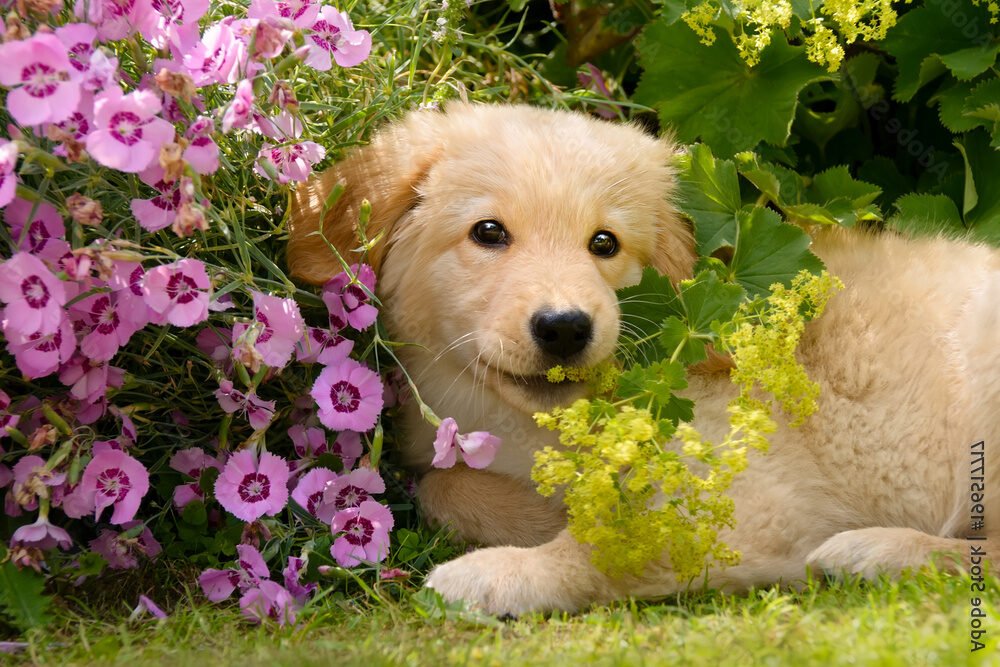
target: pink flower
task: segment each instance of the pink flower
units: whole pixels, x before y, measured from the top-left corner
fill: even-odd
[[[332,521],[334,513],[347,509],[358,507],[364,502],[370,499],[372,494],[379,494],[385,492],[385,483],[377,471],[365,468],[359,468],[346,475],[339,476],[325,487],[323,501],[317,508],[317,517],[322,521],[328,523]]]
[[[158,324],[164,323],[163,317],[154,311],[147,305],[143,287],[145,272],[141,264],[134,262],[115,262],[111,277],[108,282],[108,286],[112,289],[117,303],[117,310],[122,319],[127,322],[138,331],[152,321]]]
[[[140,27],[142,34],[154,47],[162,49],[169,44],[184,52],[198,42],[198,21],[208,10],[208,0],[152,0],[150,17]]]
[[[7,340],[8,350],[14,356],[18,369],[30,379],[40,378],[55,372],[60,366],[70,360],[76,348],[76,339],[68,319],[63,319],[56,331],[49,334],[34,333],[27,335],[14,331],[9,320],[4,319],[3,324],[3,332]]]
[[[252,450],[243,450],[236,453],[230,458],[216,482],[214,494],[224,508],[242,521],[253,521],[264,515],[274,516],[284,508],[288,499],[287,485],[289,476],[288,466],[284,459],[264,451],[258,459]]]
[[[302,571],[306,563],[304,559],[290,556],[283,572],[285,587],[292,595],[298,604],[303,605],[309,596],[317,589],[317,583],[309,583],[303,586],[300,581]]]
[[[260,330],[255,343],[255,348],[260,354],[264,363],[271,367],[282,368],[289,363],[296,344],[303,336],[305,325],[297,305],[293,299],[285,299],[254,292],[253,299],[255,318]],[[236,325],[233,330],[234,342],[245,330],[245,326]]]
[[[374,427],[383,406],[383,390],[379,376],[365,366],[351,359],[346,359],[337,364],[326,367],[319,375],[310,392],[319,407],[318,416],[321,422],[329,429],[338,431],[345,430],[364,432]]]
[[[265,562],[259,551],[251,545],[241,544],[236,546],[237,552],[237,562],[234,568],[223,570],[211,568],[205,570],[199,577],[198,581],[207,598],[213,602],[218,602],[229,597],[238,586],[242,591],[259,586],[261,582],[268,579],[270,574]]]
[[[148,597],[144,595],[140,595],[138,604],[129,617],[129,621],[133,621],[147,613],[159,620],[167,618],[167,614]]]
[[[162,106],[159,96],[151,90],[142,90],[123,95],[117,87],[111,87],[95,99],[94,129],[88,136],[86,142],[87,151],[96,161],[105,166],[129,173],[138,173],[155,163],[159,155],[160,147],[173,139],[175,132],[171,124],[157,116]]]
[[[8,394],[0,388],[0,439],[8,435],[7,428],[16,428],[20,420],[20,415],[10,412],[11,401],[12,402]]]
[[[332,66],[331,57],[342,67],[351,67],[363,62],[370,54],[372,42],[370,33],[365,30],[355,30],[351,21],[347,14],[325,5],[320,11],[319,19],[311,26],[312,33],[306,38],[309,48],[305,63],[321,71],[329,70]]]
[[[24,127],[65,120],[76,110],[80,100],[80,83],[71,76],[74,72],[67,54],[66,48],[55,35],[39,33],[28,39],[9,41],[0,46],[0,84],[12,89],[7,93],[6,104],[7,109],[16,122]]]
[[[472,468],[481,469],[487,467],[492,462],[501,443],[501,439],[486,432],[478,431],[463,435],[458,433],[458,426],[454,419],[449,417],[444,419],[438,428],[434,443],[435,455],[431,465],[438,468],[451,468],[456,462],[456,452],[461,450],[465,464]]]
[[[142,500],[149,488],[149,478],[147,470],[139,461],[121,451],[110,449],[95,455],[85,469],[79,486],[86,503],[95,509],[95,520],[99,520],[104,509],[110,506],[114,507],[109,523],[119,525],[132,521]]]
[[[154,188],[159,194],[149,199],[132,199],[130,206],[132,212],[141,227],[149,232],[155,232],[170,226],[175,220],[182,201],[181,179],[170,183],[163,180],[164,170],[155,162],[151,167],[143,171],[140,175],[140,180]]]
[[[149,0],[77,0],[74,10],[76,16],[95,25],[101,40],[114,41],[127,37],[151,19],[151,9]]]
[[[117,298],[113,294],[99,293],[85,298],[75,303],[72,308],[72,312],[79,317],[79,333],[86,332],[80,343],[80,351],[92,361],[109,361],[115,356],[120,348],[126,344],[138,329],[130,322],[119,315]]]
[[[296,343],[296,359],[304,363],[320,363],[324,365],[336,364],[348,357],[354,346],[354,342],[326,329],[315,327],[308,327],[304,336]]]
[[[224,411],[229,414],[238,412],[246,414],[250,424],[256,431],[265,427],[272,421],[275,405],[274,401],[261,401],[253,391],[247,394],[235,389],[233,383],[228,380],[223,380],[215,393],[216,397]]]
[[[351,266],[351,273],[341,272],[326,283],[323,289],[323,299],[328,308],[330,322],[332,330],[339,330],[347,326],[360,330],[366,329],[375,322],[378,312],[377,308],[370,303],[376,284],[376,277],[372,268],[365,264]]]
[[[16,197],[3,212],[3,218],[10,227],[11,237],[18,242],[18,249],[30,253],[51,264],[56,262],[70,251],[70,246],[65,240],[65,225],[61,216],[53,205],[44,201],[32,202]]]
[[[231,351],[230,342],[232,338],[232,329],[225,327],[207,327],[198,332],[196,339],[196,347],[210,359],[216,367],[222,370],[228,375],[233,367],[230,359]]]
[[[42,261],[32,255],[22,251],[0,265],[0,300],[8,304],[3,312],[4,329],[25,335],[38,333],[42,335],[51,334],[58,330],[64,318],[63,306],[66,302],[66,294],[63,283],[52,274]]]
[[[61,486],[65,481],[65,473],[46,470],[46,461],[37,455],[30,455],[21,457],[13,468],[13,482],[12,493],[16,501],[26,509],[33,510],[38,506],[37,497],[45,497],[50,495],[49,488]]]
[[[156,558],[161,553],[162,548],[147,526],[143,525],[143,531],[136,537],[126,537],[142,522],[136,521],[129,521],[122,525],[123,532],[118,533],[104,528],[97,538],[89,542],[91,549],[105,558],[112,569],[131,569],[138,566],[137,554],[145,556],[151,560]]]
[[[323,502],[325,490],[328,484],[334,481],[337,477],[336,473],[326,468],[314,468],[305,474],[294,489],[291,495],[295,502],[312,514],[317,517],[317,508]]]
[[[0,208],[7,206],[14,198],[16,190],[17,180],[15,169],[18,157],[18,150],[16,142],[5,140],[0,140]]]
[[[219,168],[219,148],[210,136],[214,129],[214,123],[210,118],[202,116],[198,118],[189,128],[186,134],[189,144],[182,155],[196,173],[204,175],[214,173]]]
[[[59,380],[65,385],[70,387],[70,395],[74,398],[89,404],[99,403],[104,398],[109,387],[120,387],[124,377],[124,370],[105,363],[94,362],[78,354],[59,370]]]
[[[195,481],[175,487],[173,497],[174,503],[178,508],[182,508],[192,501],[203,499],[204,495],[200,485],[200,479],[204,470],[208,468],[214,468],[221,471],[223,467],[222,461],[205,453],[201,448],[195,447],[179,451],[172,456],[169,463],[169,467],[194,479]]]
[[[249,80],[243,79],[237,86],[235,96],[223,115],[222,126],[222,132],[227,133],[233,129],[244,128],[250,121],[254,103],[253,85]]]
[[[69,23],[55,30],[55,35],[62,43],[68,52],[69,63],[72,67],[75,76],[80,77],[89,69],[90,58],[94,51],[93,44],[97,37],[97,30],[92,26],[85,23]]]
[[[391,512],[387,507],[373,500],[365,500],[359,507],[343,510],[337,513],[331,525],[331,529],[334,534],[342,533],[334,542],[331,548],[331,554],[342,567],[353,567],[362,561],[381,562],[388,554],[389,534],[394,522]]]
[[[183,64],[194,81],[195,85],[199,87],[214,83],[234,83],[242,76],[240,69],[247,59],[246,45],[238,38],[229,24],[224,21],[211,25],[203,35],[202,40],[186,52],[183,58]]]
[[[359,433],[352,431],[342,431],[337,436],[331,449],[332,453],[337,454],[341,459],[345,469],[349,469],[353,467],[356,461],[361,457],[362,453],[361,437]]]
[[[252,0],[248,13],[250,19],[261,19],[279,17],[291,20],[299,28],[308,28],[314,23],[320,8],[318,3],[311,0]]]
[[[258,587],[247,590],[240,599],[240,607],[245,618],[259,623],[268,620],[277,621],[279,626],[295,623],[297,605],[291,594],[279,584],[269,580],[260,582]]]
[[[275,178],[279,184],[286,184],[292,181],[303,182],[307,180],[312,170],[312,166],[323,159],[325,155],[325,148],[311,141],[304,141],[278,146],[274,146],[265,142],[258,155],[255,171],[263,177],[271,179]],[[266,163],[271,169],[263,167]]]
[[[147,303],[155,312],[165,316],[166,320],[175,326],[188,327],[207,320],[211,284],[204,265],[201,261],[194,259],[183,259],[171,264],[159,266],[147,272],[143,281],[143,289]]]
[[[69,548],[72,544],[72,539],[65,530],[50,523],[46,517],[39,516],[35,523],[22,526],[15,531],[10,542],[11,547],[18,547],[35,548],[45,551],[57,546],[64,550]]]
[[[326,434],[323,429],[315,427],[307,427],[300,424],[295,424],[288,429],[287,433],[292,441],[295,453],[302,459],[310,460],[326,452],[328,448],[326,440]]]

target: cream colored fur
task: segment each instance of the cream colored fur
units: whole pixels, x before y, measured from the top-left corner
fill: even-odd
[[[424,476],[418,493],[423,511],[433,521],[450,524],[459,536],[490,546],[435,568],[427,583],[448,599],[463,599],[493,613],[578,608],[627,596],[660,596],[681,588],[664,560],[637,578],[609,579],[590,565],[588,549],[567,534],[560,504],[535,495],[529,477],[534,452],[555,439],[534,426],[531,413],[579,396],[577,387],[547,387],[532,379],[547,366],[532,343],[527,321],[539,307],[579,307],[595,317],[595,336],[584,361],[594,363],[612,354],[619,324],[614,289],[637,281],[642,265],[651,264],[678,280],[689,274],[693,255],[691,234],[670,209],[672,145],[634,129],[571,114],[520,107],[455,106],[444,113],[415,113],[296,194],[289,259],[295,275],[321,282],[339,269],[331,253],[314,237],[324,196],[339,179],[346,182],[345,196],[323,223],[324,233],[347,257],[359,245],[350,228],[363,197],[371,199],[374,213],[368,236],[385,235],[375,254],[387,327],[396,339],[415,342],[402,355],[424,399],[439,415],[455,417],[462,431],[489,430],[504,440],[490,471],[429,469],[434,432],[409,405],[404,460]],[[813,249],[847,285],[820,320],[809,324],[799,356],[822,391],[818,411],[800,429],[781,424],[768,454],[755,456],[732,488],[738,523],[721,538],[744,555],[739,566],[708,571],[708,585],[734,592],[756,584],[801,582],[809,567],[873,576],[918,567],[935,560],[946,569],[968,564],[970,544],[983,545],[997,561],[1000,529],[1000,252],[953,240],[908,241],[894,236],[830,230],[817,234]],[[735,392],[725,372],[705,370],[694,377],[686,394],[697,403],[695,424],[708,438],[721,439],[727,424],[725,406]],[[986,542],[968,543],[970,445],[986,440]],[[468,239],[472,224],[485,217],[503,221],[514,240],[506,250],[486,250]],[[600,228],[616,233],[622,252],[610,259],[588,255],[587,240]]]

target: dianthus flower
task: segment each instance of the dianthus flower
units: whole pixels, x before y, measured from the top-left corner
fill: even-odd
[[[291,496],[299,505],[315,516],[318,508],[323,502],[325,490],[330,483],[337,479],[337,474],[326,468],[313,468],[304,475],[293,490]]]
[[[222,380],[219,387],[214,394],[224,411],[230,414],[238,412],[246,414],[249,423],[256,430],[266,427],[273,418],[275,405],[274,401],[263,401],[253,392],[246,394],[236,389],[230,380]]]
[[[218,602],[229,597],[238,586],[241,591],[258,586],[261,581],[268,579],[270,574],[265,562],[259,551],[251,545],[241,544],[236,546],[237,552],[237,559],[235,567],[224,570],[208,568],[200,575],[198,581],[207,598],[213,602]]]
[[[295,623],[297,603],[291,594],[278,583],[268,580],[263,580],[257,587],[251,588],[244,593],[239,602],[244,617],[248,619],[259,623],[268,620],[276,621],[279,626]]]
[[[54,332],[48,334],[34,333],[26,335],[14,330],[9,319],[3,319],[3,333],[6,338],[8,351],[14,356],[17,367],[28,379],[36,379],[53,373],[63,364],[70,360],[76,348],[76,340],[70,321],[64,318]]]
[[[30,254],[22,251],[14,254],[12,258],[0,264],[0,300],[8,304],[3,312],[4,328],[23,335],[39,334],[43,335],[56,333],[64,319],[63,307],[66,302],[66,294],[63,283],[52,274],[42,261]]]
[[[264,515],[273,516],[282,510],[287,503],[289,470],[285,460],[268,452],[263,452],[258,458],[252,450],[243,450],[232,455],[217,480],[215,486],[215,496],[224,508],[242,521],[253,521]]]
[[[340,67],[351,67],[363,62],[370,54],[372,42],[370,33],[365,30],[355,30],[351,21],[347,14],[329,6],[323,6],[316,21],[311,27],[311,33],[306,38],[309,49],[304,63],[321,71],[329,70],[332,66],[331,57]]]
[[[163,106],[158,94],[148,90],[142,90],[123,95],[118,88],[113,87],[102,93],[96,99],[94,105],[94,129],[88,136],[86,142],[87,152],[100,164],[123,172],[138,173],[151,166],[158,158],[161,146],[173,139],[175,132],[172,124],[156,116]]]
[[[16,190],[17,180],[15,169],[18,156],[18,150],[16,142],[0,139],[0,208],[7,206],[14,198]]]
[[[45,201],[32,202],[16,197],[3,211],[3,218],[10,228],[11,238],[18,242],[18,249],[27,252],[52,265],[69,252],[71,248],[65,240],[65,225],[62,217],[53,205]]]
[[[15,121],[22,126],[29,126],[64,121],[77,109],[81,94],[79,81],[71,76],[74,72],[65,46],[55,35],[39,33],[27,39],[8,41],[0,46],[0,84],[10,88],[6,98],[6,108]]]
[[[343,510],[337,513],[331,525],[331,530],[335,535],[340,534],[334,542],[330,550],[332,556],[341,566],[352,567],[363,561],[380,562],[388,555],[389,533],[392,529],[394,522],[391,512],[387,507],[373,500],[366,500],[357,507]]]
[[[200,480],[202,473],[205,469],[212,468],[221,471],[224,464],[216,457],[211,456],[198,447],[193,447],[176,452],[169,461],[169,467],[193,479],[193,482],[179,484],[174,490],[173,500],[176,507],[182,508],[192,501],[203,499],[204,495],[200,485]]]
[[[319,363],[325,365],[335,364],[347,358],[353,349],[354,342],[327,329],[315,327],[308,327],[304,335],[296,344],[296,359],[304,363]]]
[[[323,288],[323,301],[327,305],[331,327],[335,332],[347,326],[363,331],[375,322],[378,312],[377,308],[370,303],[376,284],[376,277],[372,268],[366,264],[356,264],[351,266],[351,274],[340,272],[326,283]]]
[[[336,431],[347,430],[363,432],[374,427],[383,406],[383,388],[378,375],[362,364],[351,359],[346,359],[337,364],[326,367],[319,375],[311,390],[311,394],[318,406],[318,417],[326,427]]]
[[[162,547],[152,534],[148,527],[144,526],[142,532],[136,537],[125,537],[134,528],[140,525],[140,521],[131,521],[122,525],[123,530],[120,534],[108,529],[103,529],[97,538],[88,542],[91,549],[105,558],[112,569],[131,569],[138,566],[137,553],[153,560],[162,552]]]
[[[480,469],[489,466],[492,462],[501,443],[501,439],[487,432],[478,431],[463,435],[458,433],[458,426],[454,419],[449,417],[444,419],[438,428],[434,442],[435,455],[432,461],[433,466],[439,468],[449,468],[455,465],[457,458],[457,452],[461,451],[464,462],[468,467]]]
[[[371,498],[372,494],[379,494],[385,492],[385,483],[377,471],[366,468],[360,468],[345,475],[341,475],[332,481],[325,487],[322,503],[317,506],[316,515],[323,522],[330,523],[337,512],[351,508],[355,508]]]
[[[109,522],[117,525],[124,524],[133,519],[143,498],[149,489],[149,477],[146,468],[137,460],[121,451],[109,449],[95,455],[85,469],[80,484],[79,490],[86,505],[95,511],[95,520],[99,520],[105,508],[112,506],[113,510]]]
[[[148,304],[155,312],[165,316],[166,320],[175,326],[186,327],[203,322],[207,319],[211,284],[203,263],[195,259],[183,259],[171,264],[158,266],[147,272],[143,281],[143,290]]]

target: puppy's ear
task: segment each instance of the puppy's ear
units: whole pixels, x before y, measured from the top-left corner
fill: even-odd
[[[670,185],[661,206],[656,212],[657,234],[657,242],[650,264],[659,272],[670,277],[675,286],[681,280],[691,277],[694,264],[696,259],[695,242],[691,225],[683,219],[672,203],[678,186],[674,165],[682,150],[669,134],[656,141],[661,152],[661,159],[671,166]]]
[[[369,250],[366,260],[377,272],[393,225],[418,202],[417,186],[425,177],[441,150],[440,128],[445,117],[442,113],[422,111],[412,113],[404,119],[379,132],[371,144],[356,150],[341,162],[301,186],[293,193],[289,221],[290,238],[287,251],[287,258],[292,276],[309,283],[321,284],[343,269],[328,243],[332,245],[349,264],[359,261],[362,242],[358,232],[358,218],[363,199],[371,202],[371,216],[365,230],[366,238],[371,239],[382,233],[383,239]],[[345,189],[337,201],[323,216],[323,209],[331,192],[340,183]],[[316,232],[322,230],[325,240]]]

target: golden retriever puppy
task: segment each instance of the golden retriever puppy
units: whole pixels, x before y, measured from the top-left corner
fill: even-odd
[[[422,420],[417,405],[408,405],[403,459],[422,475],[418,500],[431,520],[448,524],[463,538],[491,546],[436,567],[427,583],[449,600],[463,599],[494,614],[577,608],[628,596],[660,596],[680,589],[667,560],[654,564],[641,577],[609,578],[591,564],[589,550],[567,532],[560,503],[536,495],[529,477],[535,450],[555,443],[555,434],[536,428],[531,413],[572,401],[584,392],[578,385],[549,385],[543,375],[552,364],[593,365],[613,354],[620,326],[615,290],[636,282],[647,264],[677,280],[688,276],[694,259],[692,234],[671,207],[673,145],[630,127],[573,114],[526,107],[452,105],[446,113],[414,112],[295,194],[288,257],[294,276],[320,284],[341,268],[317,232],[318,228],[349,262],[358,259],[354,224],[364,197],[373,205],[367,237],[382,236],[367,259],[376,266],[387,328],[394,339],[414,343],[400,351],[422,397],[438,415],[455,417],[462,431],[489,430],[504,441],[490,470],[432,470],[434,429]],[[759,584],[802,581],[808,566],[873,576],[921,566],[942,552],[944,567],[976,565],[1000,552],[1000,253],[990,248],[941,239],[921,241],[828,230],[815,239],[814,249],[848,287],[832,300],[825,315],[808,326],[799,357],[822,390],[819,410],[799,429],[781,423],[767,455],[755,455],[729,492],[736,504],[736,525],[721,538],[743,554],[740,565],[708,571],[709,586],[735,591]],[[736,392],[724,368],[695,375],[685,393],[696,402],[696,428],[718,442],[727,427],[726,405]],[[971,497],[976,477],[985,477],[985,528],[970,530]],[[346,192],[321,222],[320,215],[329,191],[343,180]]]

